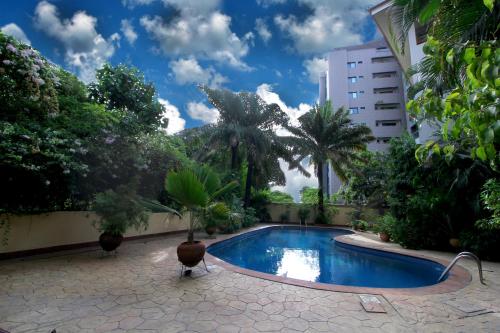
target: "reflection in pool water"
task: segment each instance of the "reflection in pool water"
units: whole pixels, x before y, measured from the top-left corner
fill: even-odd
[[[349,231],[337,229],[323,229],[315,228],[301,229],[297,227],[272,227],[244,234],[213,245],[208,248],[209,253],[225,261],[237,266],[265,273],[308,281],[355,286],[390,288],[406,288],[424,286],[435,284],[444,267],[437,263],[428,260],[341,244],[332,239],[337,236],[350,233]]]

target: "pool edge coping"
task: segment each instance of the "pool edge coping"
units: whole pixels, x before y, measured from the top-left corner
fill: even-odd
[[[231,264],[206,252],[205,257],[209,262],[230,271],[249,276],[262,279],[296,286],[319,290],[338,292],[361,294],[394,295],[420,296],[447,293],[457,291],[469,285],[472,280],[472,276],[468,270],[459,265],[455,265],[449,274],[448,278],[444,281],[430,286],[410,288],[381,288],[349,286],[308,281],[274,275],[244,268]],[[341,235],[334,238],[340,243],[374,250],[403,255],[426,260],[441,264],[446,267],[449,263],[445,260],[438,258],[411,252],[407,250],[382,247],[366,244],[349,238],[350,235],[355,235],[358,233],[354,232],[349,235]],[[279,224],[273,225],[261,226],[247,230],[231,236],[216,240],[215,239],[205,240],[207,247],[214,244],[225,241],[246,233],[269,228],[295,226]],[[319,228],[332,228],[352,231],[351,229],[335,226],[329,227],[316,227]]]

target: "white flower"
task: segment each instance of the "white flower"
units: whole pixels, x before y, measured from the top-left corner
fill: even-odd
[[[11,65],[13,62],[9,60],[3,60],[3,64],[7,65]]]
[[[6,49],[16,54],[17,54],[18,50],[16,47],[9,43],[6,47]]]
[[[105,141],[106,144],[112,144],[115,140],[116,138],[114,136],[110,136],[106,138]]]
[[[49,186],[51,182],[48,180],[46,180],[45,183],[48,187]]]

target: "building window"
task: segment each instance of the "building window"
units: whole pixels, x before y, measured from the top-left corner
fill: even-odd
[[[398,91],[398,87],[386,87],[382,88],[374,88],[373,91],[374,94],[379,94],[396,93]]]
[[[383,47],[378,47],[377,46],[376,51],[386,51],[388,48],[385,46],[381,46]]]
[[[355,76],[353,77],[348,77],[348,81],[352,83],[356,83],[357,82],[357,78]]]
[[[383,72],[373,73],[372,75],[374,79],[377,78],[386,78],[395,77],[397,76],[397,72],[395,71],[391,71],[389,72]]]
[[[361,110],[365,110],[365,107],[360,107]]]
[[[416,22],[415,23],[415,32],[416,44],[418,45],[426,42],[427,40],[427,34],[429,26],[428,24],[424,25],[423,26]]]
[[[375,57],[371,59],[372,63],[387,63],[395,61],[395,57],[393,56],[386,56],[382,57]]]
[[[358,64],[362,64],[364,62],[362,61],[358,61]]]
[[[399,120],[377,120],[376,122],[376,126],[388,127],[392,127],[397,126],[400,124],[401,124],[401,120],[397,119]]]
[[[381,143],[385,144],[389,143],[389,142],[391,138],[389,137],[378,137],[376,140],[377,143]]]
[[[357,107],[353,107],[349,108],[349,114],[359,114],[359,108]]]
[[[348,94],[350,98],[355,99],[359,96],[358,95],[357,92],[349,92]]]
[[[365,93],[365,91],[359,91],[359,95],[361,95]]]
[[[360,79],[364,79],[364,76],[361,75],[357,77]]]
[[[356,62],[348,62],[347,64],[348,68],[356,68]]]
[[[375,110],[390,110],[399,109],[400,107],[400,103],[378,103],[376,104],[375,105]]]

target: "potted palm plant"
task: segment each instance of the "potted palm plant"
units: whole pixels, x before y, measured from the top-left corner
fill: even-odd
[[[194,233],[197,228],[207,225],[207,221],[219,221],[228,219],[229,215],[229,209],[226,204],[217,200],[222,196],[233,189],[237,186],[237,182],[231,182],[224,186],[221,186],[220,180],[216,173],[206,166],[193,169],[186,169],[176,172],[170,172],[166,178],[165,187],[170,197],[181,205],[185,211],[190,212],[190,216],[188,228],[187,241],[180,244],[177,249],[178,260],[186,267],[194,267],[203,259],[205,252],[205,245],[202,241],[194,240]],[[165,211],[172,212],[168,207],[156,203],[156,210],[160,210],[163,206]]]
[[[303,225],[307,224],[306,223],[306,221],[309,216],[311,211],[306,205],[300,207],[297,214],[300,220],[300,224]]]
[[[99,243],[103,250],[108,252],[114,250],[119,247],[128,228],[133,227],[137,230],[142,227],[146,228],[148,224],[148,215],[140,201],[130,186],[123,185],[114,190],[108,190],[96,195],[93,205],[93,209],[100,219],[93,222],[94,226],[101,232],[99,239]]]

